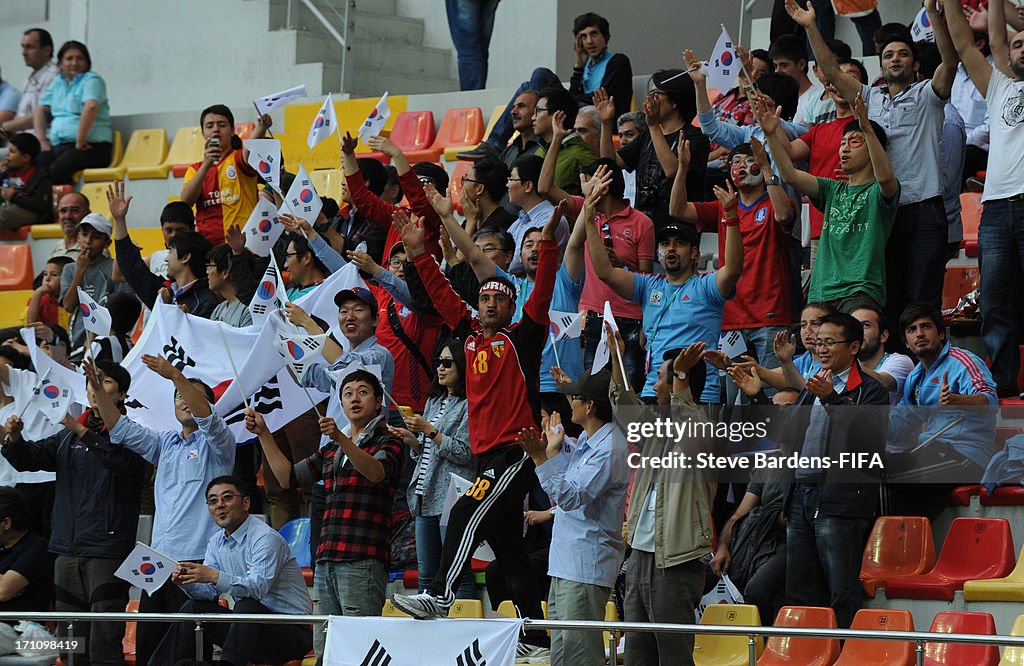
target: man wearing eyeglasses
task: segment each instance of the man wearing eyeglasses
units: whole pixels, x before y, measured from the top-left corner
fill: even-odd
[[[311,605],[301,571],[284,538],[259,518],[249,516],[250,499],[242,481],[235,476],[221,475],[205,485],[204,504],[213,521],[202,522],[218,528],[207,542],[203,562],[180,562],[169,580],[189,597],[180,608],[181,613],[283,614],[302,615],[311,613]],[[245,665],[254,660],[280,663],[304,658],[312,646],[312,631],[309,625],[239,623],[209,623],[204,626],[204,658],[210,662],[213,643],[222,647],[220,664]],[[151,660],[144,662],[156,666],[168,666],[195,655],[195,633],[190,623],[180,621],[158,646]],[[235,603],[231,610],[219,605],[218,597],[223,594],[230,595]]]
[[[76,258],[80,248],[78,244],[78,226],[81,221],[90,211],[88,199],[83,194],[71,192],[61,196],[58,205],[58,221],[64,234],[63,238],[55,243],[50,253],[49,257],[64,256]]]
[[[858,475],[835,464],[825,470],[819,463],[826,458],[837,462],[842,454],[882,454],[884,450],[884,414],[879,411],[854,408],[872,405],[889,405],[888,392],[884,386],[862,370],[857,355],[863,343],[863,325],[850,314],[841,313],[823,317],[815,341],[822,367],[821,371],[808,379],[795,404],[783,441],[799,454],[800,463],[787,499],[787,594],[792,604],[834,607],[839,627],[849,627],[855,614],[862,607],[863,593],[859,578],[861,555],[878,508],[878,486],[865,476],[862,483],[850,483],[851,477],[860,480]]]
[[[143,355],[142,359],[148,368],[174,384],[173,412],[181,427],[180,431],[157,432],[135,422],[123,415],[111,396],[97,395],[97,409],[110,434],[112,443],[135,452],[157,467],[154,491],[156,502],[152,538],[152,547],[179,562],[200,562],[216,527],[206,518],[204,487],[212,478],[231,473],[235,460],[235,440],[223,418],[211,409],[215,398],[212,390],[199,380],[186,378],[182,372],[162,356]],[[185,601],[184,594],[173,584],[167,583],[155,593],[142,597],[140,612],[174,612]],[[148,663],[150,655],[170,627],[166,623],[143,623],[138,629],[137,652],[139,663]]]

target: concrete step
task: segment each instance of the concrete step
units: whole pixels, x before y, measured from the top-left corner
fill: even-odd
[[[361,66],[353,69],[352,80],[349,92],[356,97],[369,97],[378,96],[385,90],[398,94],[419,94],[459,91],[459,83],[456,79],[415,76],[388,71],[369,69]]]
[[[307,63],[340,63],[343,48],[332,36],[304,30],[295,30],[295,60],[296,64]]]
[[[349,54],[353,59],[354,67],[396,72],[406,75],[412,75],[443,79],[447,78],[450,68],[451,53],[447,50],[427,47],[356,40]]]
[[[360,9],[350,13],[350,32],[353,36],[353,44],[363,41],[370,42],[387,42],[393,44],[401,43],[415,45],[422,45],[424,36],[424,22],[420,19],[416,19],[385,13],[377,8],[374,3],[373,11],[364,11]]]

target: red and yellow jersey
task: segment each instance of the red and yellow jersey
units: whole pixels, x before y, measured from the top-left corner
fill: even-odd
[[[257,201],[257,173],[245,162],[241,151],[232,150],[223,156],[221,160],[206,172],[202,185],[200,197],[195,206],[196,230],[214,245],[225,243],[225,230],[234,223],[243,228]],[[184,182],[189,182],[196,174],[202,163],[198,162],[190,166],[185,175]]]

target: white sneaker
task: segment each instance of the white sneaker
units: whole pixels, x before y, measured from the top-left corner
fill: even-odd
[[[425,592],[411,595],[394,594],[392,598],[393,604],[399,609],[417,619],[430,619],[447,617],[449,606],[443,604],[441,600],[430,594]]]
[[[531,645],[523,642],[518,642],[516,650],[516,663],[541,664],[550,662],[550,649],[548,648]]]

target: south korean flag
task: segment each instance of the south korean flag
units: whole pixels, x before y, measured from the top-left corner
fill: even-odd
[[[278,211],[275,205],[262,197],[258,197],[257,203],[243,229],[245,240],[245,247],[258,256],[265,257],[269,255],[272,248],[284,231],[284,227],[277,216]]]
[[[282,308],[287,299],[285,286],[273,256],[271,255],[269,264],[262,278],[259,283],[250,303],[249,308],[254,324],[258,326],[263,324],[274,311]]]
[[[288,335],[278,333],[276,343],[277,350],[293,370],[297,379],[301,384],[308,368],[322,359],[322,352],[327,335],[323,334],[311,336],[302,334]]]
[[[300,164],[299,170],[285,198],[285,203],[292,214],[314,224],[322,208],[322,202],[316,191],[304,166]]]

